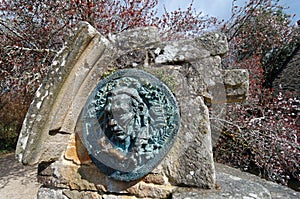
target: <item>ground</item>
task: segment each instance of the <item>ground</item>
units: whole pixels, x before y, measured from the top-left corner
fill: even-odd
[[[0,155],[0,198],[5,199],[36,199],[38,189],[40,185],[37,183],[36,176],[37,168],[35,167],[24,166],[20,163],[17,162],[15,158],[14,153],[10,153],[8,154]]]
[[[37,167],[24,166],[16,161],[14,153],[7,154],[0,154],[0,199],[36,199],[38,189],[41,185],[37,181],[36,177]],[[300,192],[297,192],[287,187],[276,184],[262,179],[258,177],[224,165],[220,164],[216,164],[216,168],[217,176],[223,173],[238,177],[263,186],[269,191],[273,199],[279,199],[283,198],[288,199],[296,199],[300,198]],[[230,180],[224,184],[219,184],[225,188],[227,184],[232,185]],[[217,185],[218,183],[218,176],[217,178]]]

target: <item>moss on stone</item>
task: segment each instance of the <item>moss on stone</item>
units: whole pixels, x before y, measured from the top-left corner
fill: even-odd
[[[177,79],[172,75],[167,73],[167,71],[163,69],[159,69],[155,70],[151,70],[147,71],[149,72],[166,84],[171,91],[172,92],[174,93],[178,86],[178,84],[175,79]]]
[[[116,68],[111,68],[105,71],[101,74],[102,78],[103,79],[109,76],[116,71]]]

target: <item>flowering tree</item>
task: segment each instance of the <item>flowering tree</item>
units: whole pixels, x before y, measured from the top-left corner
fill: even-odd
[[[1,123],[0,128],[0,139],[2,139],[2,135],[8,136],[13,132],[19,132],[24,116],[35,91],[47,73],[53,58],[68,38],[72,33],[76,24],[80,21],[87,21],[97,29],[101,34],[106,35],[110,33],[118,32],[137,27],[150,26],[155,26],[159,28],[162,39],[168,39],[197,35],[204,31],[206,28],[216,23],[216,19],[201,15],[192,9],[192,2],[186,10],[179,9],[173,12],[164,11],[161,17],[157,16],[158,0],[124,0],[120,1],[116,0],[72,0],[68,1],[64,0],[59,1],[37,0],[29,1],[21,0],[9,1],[1,0],[0,5],[0,116]],[[14,138],[16,138],[17,133],[14,133]],[[1,149],[6,146],[0,146]]]
[[[1,51],[1,85],[3,90],[16,88],[17,91],[25,89],[28,92],[34,92],[37,86],[45,75],[53,57],[67,39],[73,30],[75,25],[80,21],[87,21],[95,27],[101,34],[106,35],[109,33],[119,32],[128,29],[145,26],[157,26],[164,38],[170,39],[179,35],[184,36],[188,32],[191,34],[198,34],[215,22],[215,19],[196,13],[192,10],[192,4],[184,11],[180,9],[173,12],[169,12],[165,11],[161,18],[156,15],[157,0],[128,0],[118,1],[108,0],[104,1],[86,0],[56,1],[39,0],[31,1],[18,0],[16,1],[1,1],[0,8],[3,11],[0,13]]]
[[[137,27],[148,26],[158,26],[162,39],[173,39],[196,36],[213,27],[219,28],[220,23],[214,18],[203,16],[201,12],[194,12],[192,2],[186,10],[179,9],[172,12],[165,11],[160,18],[157,14],[157,0],[99,0],[83,0],[57,1],[37,0],[29,1],[21,0],[9,1],[1,0],[0,5],[0,120],[0,139],[16,138],[28,106],[36,89],[46,75],[54,56],[68,38],[77,23],[82,20],[87,21],[95,27],[103,35]],[[290,97],[283,92],[279,95],[274,95],[271,89],[265,89],[263,85],[276,66],[272,65],[272,61],[266,61],[266,56],[292,42],[295,38],[299,38],[299,33],[290,24],[290,17],[284,13],[284,8],[279,5],[280,0],[250,0],[243,6],[238,6],[236,0],[232,0],[232,17],[229,21],[225,22],[220,30],[227,35],[230,49],[223,62],[225,68],[247,68],[250,73],[250,93],[247,103],[228,106],[228,112],[226,120],[222,120],[223,126],[221,140],[215,150],[216,160],[249,170],[258,170],[262,176],[287,184],[292,179],[300,180],[299,167],[300,158],[299,141],[299,102],[297,98]],[[5,147],[0,145],[0,150]]]
[[[243,104],[233,105],[228,105],[228,112],[221,139],[218,145],[215,149],[215,154],[217,161],[230,164],[258,174],[265,178],[286,184],[296,180],[299,184],[300,176],[300,149],[299,144],[300,140],[299,125],[299,99],[283,91],[276,95],[272,89],[263,86],[269,79],[266,72],[274,70],[276,64],[271,61],[267,61],[270,54],[278,49],[286,48],[289,44],[293,44],[295,38],[299,37],[299,31],[290,25],[290,16],[284,13],[284,8],[279,5],[279,0],[250,0],[245,6],[241,7],[237,6],[233,0],[233,10],[232,17],[229,22],[225,23],[222,30],[228,37],[230,50],[224,61],[225,67],[243,68],[248,69],[250,76],[250,87],[249,96],[247,102]]]

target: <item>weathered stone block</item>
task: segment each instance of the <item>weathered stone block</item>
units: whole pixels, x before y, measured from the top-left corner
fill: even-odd
[[[163,173],[169,178],[171,183],[176,185],[199,186],[205,188],[212,188],[214,184],[215,173],[214,169],[210,129],[210,124],[208,116],[208,109],[204,103],[203,98],[194,96],[193,93],[196,93],[194,89],[180,72],[171,68],[164,73],[174,78],[175,83],[177,86],[175,92],[179,105],[180,103],[181,117],[181,127],[173,147],[161,164]]]
[[[223,173],[219,173],[217,176],[218,184],[218,190],[203,191],[195,190],[191,190],[179,189],[175,191],[172,196],[172,199],[199,198],[211,199],[234,198],[248,199],[253,198],[267,199],[271,199],[271,194],[266,188],[259,184],[246,179],[242,179],[238,177]]]
[[[224,77],[224,83],[226,90],[226,97],[228,102],[241,102],[245,100],[247,96],[249,89],[249,75],[247,70],[235,69],[231,69],[233,70],[225,70]]]
[[[63,195],[63,190],[59,189],[57,189],[41,187],[38,192],[37,194],[37,198],[40,199],[55,199],[53,198],[58,199],[68,199],[67,197]]]
[[[55,127],[55,129],[51,129],[52,121],[56,114],[56,112],[60,107],[64,113],[70,106],[70,101],[65,101],[65,106],[61,104],[64,96],[73,98],[74,90],[69,87],[73,85],[73,79],[71,74],[74,69],[75,64],[88,48],[89,43],[99,34],[96,30],[90,27],[86,22],[78,26],[76,33],[75,33],[70,41],[58,54],[52,64],[52,68],[48,77],[47,81],[44,81],[37,91],[34,99],[27,114],[23,124],[16,150],[16,154],[19,161],[25,164],[35,164],[44,161],[51,161],[58,158],[67,144],[66,140],[67,140],[69,136],[64,134],[53,136],[60,127]],[[72,91],[68,95],[64,95],[66,91]],[[53,151],[53,145],[56,145],[55,149]],[[65,118],[59,117],[63,120]],[[70,83],[67,85],[64,83]]]
[[[120,33],[114,34],[110,34],[109,36],[109,40],[118,48],[125,51],[140,48],[150,47],[154,45],[157,45],[160,41],[159,35],[156,28],[154,27],[145,27],[143,28],[137,28],[133,30],[128,30]]]
[[[156,29],[151,27],[125,31],[117,34],[111,35],[107,38],[101,35],[87,23],[80,23],[73,37],[55,58],[48,78],[38,90],[24,121],[17,147],[16,154],[19,160],[25,164],[39,164],[38,179],[45,187],[40,189],[39,198],[47,197],[60,198],[77,198],[87,194],[95,198],[115,198],[131,197],[144,198],[168,198],[177,186],[188,186],[204,188],[213,188],[215,184],[215,172],[212,153],[211,134],[208,106],[213,107],[214,104],[237,100],[245,100],[248,89],[247,73],[241,70],[225,71],[221,70],[221,57],[228,49],[226,39],[223,34],[215,33],[208,34],[196,39],[161,43]],[[165,83],[176,97],[180,111],[180,128],[175,139],[173,147],[160,164],[148,175],[141,179],[129,182],[117,181],[104,174],[92,161],[82,139],[83,132],[81,114],[85,103],[99,81],[118,70],[125,68],[134,68],[146,71]],[[110,193],[120,194],[123,196],[115,196]]]

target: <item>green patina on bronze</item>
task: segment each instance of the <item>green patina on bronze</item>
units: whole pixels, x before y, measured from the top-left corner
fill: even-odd
[[[180,120],[179,111],[176,100],[169,88],[157,78],[152,75],[141,70],[133,69],[124,69],[116,72],[99,82],[97,86],[90,96],[83,110],[82,118],[83,124],[83,132],[82,136],[83,142],[95,164],[108,176],[118,180],[127,181],[135,180],[144,176],[157,166],[170,149],[174,141],[177,132],[179,128]]]

